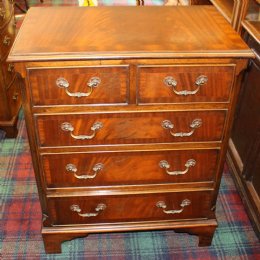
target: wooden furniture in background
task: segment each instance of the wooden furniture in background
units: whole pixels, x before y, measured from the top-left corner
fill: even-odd
[[[227,20],[237,32],[241,32],[242,25],[241,23],[245,16],[248,6],[248,1],[250,0],[210,0],[210,1],[217,9]]]
[[[15,6],[20,12],[25,13],[26,13],[29,8],[29,5],[27,0],[23,0],[21,5],[20,1],[14,1],[14,4]],[[43,0],[40,1],[43,2]]]
[[[17,124],[18,114],[21,106],[20,91],[19,85],[20,83],[16,75],[13,64],[6,61],[8,54],[14,40],[15,36],[16,28],[14,16],[13,1],[3,0],[0,4],[0,61],[1,65],[0,78],[0,129],[6,131],[6,137],[16,137],[17,133]]]
[[[189,3],[190,1],[190,5],[210,5],[211,4],[210,0],[190,0]]]
[[[257,1],[251,0],[246,18],[243,22],[243,38],[252,49],[254,52],[256,57],[255,59],[251,59],[243,81],[241,93],[239,97],[238,104],[235,116],[234,124],[229,145],[227,160],[228,164],[236,183],[247,211],[257,235],[260,237],[260,44],[260,12],[259,14],[260,5],[255,2]]]
[[[27,84],[23,88],[23,102],[26,122],[43,215],[42,235],[47,253],[61,252],[61,242],[86,235],[90,233],[144,230],[173,229],[178,232],[186,232],[199,236],[199,246],[210,246],[217,223],[214,213],[233,115],[243,70],[247,65],[248,58],[254,55],[223,17],[211,6],[192,6],[188,7],[151,7],[45,8],[31,8],[28,12],[8,60],[16,63],[15,67]]]

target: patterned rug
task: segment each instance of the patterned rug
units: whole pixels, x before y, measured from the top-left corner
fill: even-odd
[[[62,244],[62,254],[52,255],[45,255],[41,234],[41,213],[33,171],[25,124],[22,113],[19,122],[19,131],[17,139],[0,139],[0,172],[1,222],[0,231],[1,242],[0,247],[1,253],[0,258],[5,260],[14,259],[93,259],[133,259],[137,260],[142,259],[148,260],[153,259],[160,259],[164,260],[173,259],[181,260],[196,259],[202,260],[217,259],[260,259],[260,244],[253,230],[232,180],[226,168],[222,179],[216,214],[219,223],[211,247],[197,247],[198,237],[185,234],[177,234],[170,230],[166,231],[140,232],[97,234],[92,234],[85,238],[76,239]]]

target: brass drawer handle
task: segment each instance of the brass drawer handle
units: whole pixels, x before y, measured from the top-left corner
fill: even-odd
[[[101,203],[96,206],[95,211],[94,213],[81,213],[82,210],[81,209],[79,206],[80,205],[75,205],[75,204],[70,206],[71,211],[76,212],[77,212],[79,216],[84,217],[93,217],[98,216],[98,214],[102,211],[106,209],[106,205],[102,203]]]
[[[104,167],[105,166],[101,163],[97,163],[97,165],[96,163],[92,169],[94,173],[93,174],[77,175],[76,172],[77,174],[77,169],[75,165],[73,164],[67,164],[66,167],[66,171],[72,173],[74,173],[75,178],[80,179],[92,179],[96,177],[99,171],[100,172]]]
[[[186,161],[185,165],[186,169],[182,171],[169,171],[168,169],[171,167],[169,163],[165,160],[160,161],[159,164],[160,168],[161,168],[165,169],[166,173],[170,175],[182,175],[186,174],[189,170],[190,167],[194,167],[196,165],[196,161],[193,159],[188,159],[190,160]]]
[[[87,87],[88,85],[89,90],[87,93],[79,92],[75,92],[73,93],[68,90],[69,86],[70,86],[68,81],[64,78],[61,77],[56,80],[56,85],[61,88],[64,88],[67,95],[71,97],[75,97],[79,98],[82,97],[86,97],[90,96],[93,91],[93,87],[94,88],[98,87],[101,82],[101,79],[97,77],[92,77],[87,83]]]
[[[12,73],[14,70],[14,64],[10,63],[9,62],[7,71],[10,73]]]
[[[2,8],[0,8],[0,17],[3,21],[5,19],[6,11]]]
[[[164,213],[167,214],[179,214],[185,209],[183,208],[191,204],[191,201],[187,199],[184,199],[180,205],[181,209],[175,210],[166,210],[167,206],[166,206],[165,202],[161,201],[157,202],[156,205],[158,208],[162,208]]]
[[[194,119],[190,125],[191,131],[189,132],[178,132],[176,133],[172,132],[173,127],[174,129],[174,124],[172,122],[168,120],[164,120],[161,124],[161,126],[165,129],[170,129],[170,132],[172,136],[177,137],[188,137],[192,135],[193,135],[194,131],[202,125],[202,120],[200,119]]]
[[[15,93],[14,94],[12,98],[15,102],[18,98],[19,96],[19,94],[17,92]]]
[[[195,85],[198,87],[195,90],[191,91],[186,90],[178,91],[174,88],[177,86],[177,80],[176,80],[171,76],[169,76],[165,77],[164,82],[166,86],[171,87],[172,87],[173,91],[176,95],[185,96],[190,95],[194,95],[199,91],[200,87],[206,84],[208,80],[208,78],[206,76],[202,75],[195,80],[194,86]]]
[[[11,38],[10,37],[6,35],[3,40],[3,44],[6,46],[9,46],[11,42]]]
[[[100,130],[103,126],[104,125],[100,122],[95,122],[90,128],[93,133],[89,135],[75,135],[73,134],[74,128],[69,122],[65,122],[61,124],[61,129],[66,132],[70,132],[71,137],[78,140],[93,139],[95,136],[98,130]]]

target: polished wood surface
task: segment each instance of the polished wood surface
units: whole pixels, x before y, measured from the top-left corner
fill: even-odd
[[[232,26],[236,31],[240,33],[242,28],[242,21],[244,20],[248,7],[249,0],[209,0],[226,19]]]
[[[74,146],[106,144],[133,144],[152,143],[197,142],[221,141],[223,136],[223,132],[226,116],[226,111],[191,111],[187,112],[173,112],[133,113],[126,113],[114,114],[106,113],[96,114],[59,115],[37,116],[36,121],[38,132],[40,146]],[[91,136],[93,132],[90,128],[97,122],[103,123],[103,127],[97,131],[94,137],[90,139],[80,140],[72,137],[71,133],[76,136],[83,135]],[[188,136],[172,136],[171,131],[174,133],[190,133],[194,129],[190,126],[195,119],[200,119],[202,123],[199,128],[195,128],[193,133]],[[69,122],[74,128],[73,132],[65,131],[62,130],[62,124]],[[173,129],[166,129],[161,125],[165,120],[169,120],[174,125]]]
[[[64,67],[59,68],[51,67],[53,68],[30,69],[28,71],[28,76],[32,89],[32,95],[34,106],[45,105],[59,105],[88,104],[92,105],[103,104],[127,104],[129,101],[129,69],[127,65],[122,66],[97,66],[64,68]],[[91,90],[88,84],[94,78],[100,78],[100,84],[93,88],[92,92],[89,96],[77,97],[71,97],[66,93],[64,88],[58,86],[56,81],[61,78],[66,79],[69,84],[68,91],[71,93],[79,92],[84,93],[90,93]]]
[[[137,95],[138,103],[149,103],[147,104],[162,103],[209,102],[228,102],[230,97],[230,93],[234,75],[234,66],[225,66],[221,65],[214,67],[210,65],[208,66],[203,64],[198,66],[181,66],[183,65],[175,66],[138,66],[138,91]],[[171,77],[177,81],[177,86],[174,88],[165,84],[165,80],[167,77]],[[206,77],[207,82],[198,88],[196,81],[200,77]],[[178,94],[182,91],[197,91],[196,94],[184,95]],[[174,92],[175,89],[177,93]]]
[[[230,26],[213,7],[195,7],[182,8],[130,7],[102,8],[48,8],[43,10],[33,9],[29,12],[9,57],[9,61],[16,61],[15,65],[26,84],[23,88],[23,104],[42,210],[44,215],[42,232],[46,251],[50,253],[60,252],[60,242],[93,233],[124,231],[171,229],[199,236],[199,246],[210,246],[217,224],[214,212],[235,105],[243,72],[252,53]],[[69,93],[83,92],[89,78],[97,76],[102,80],[88,97],[75,97]],[[166,76],[177,77],[177,91],[187,90],[177,97],[173,96],[173,89],[163,83]],[[68,78],[69,84],[66,91],[55,83],[59,77]],[[25,44],[29,33],[35,36],[33,42]],[[198,76],[207,77],[207,81],[195,82]],[[96,26],[87,28],[81,25],[88,22]],[[46,17],[52,17],[46,27]],[[190,94],[200,84],[200,90]],[[36,37],[41,31],[41,39]],[[187,164],[189,160],[193,160],[191,165]]]
[[[165,7],[148,6],[143,8],[133,7],[118,7],[80,8],[74,7],[30,8],[17,37],[16,43],[10,53],[9,60],[24,60],[77,59],[88,58],[92,59],[96,58],[149,57],[185,57],[189,56],[204,57],[223,55],[224,56],[246,56],[251,55],[246,46],[213,6]],[[134,16],[135,23],[131,20]],[[82,26],[77,26],[79,21]]]
[[[51,188],[97,186],[122,185],[128,185],[166,183],[196,182],[209,181],[214,181],[219,155],[219,150],[188,150],[136,152],[81,153],[59,154],[46,154],[42,155],[42,159],[44,171],[44,175],[47,187]],[[165,169],[160,166],[160,161],[167,161],[171,168]],[[65,169],[69,164],[73,164],[78,171],[75,172]],[[96,173],[93,169],[96,164],[103,164],[102,169]],[[189,160],[195,160],[195,165],[189,167],[185,166]],[[187,173],[183,172],[188,168]],[[86,178],[79,178],[84,176]],[[59,172],[59,174],[54,173]]]
[[[201,192],[185,192],[158,194],[146,194],[126,196],[102,196],[94,197],[66,198],[57,198],[48,200],[49,212],[50,213],[49,218],[53,225],[87,224],[94,223],[124,222],[135,221],[174,220],[178,219],[203,218],[207,218],[211,215],[210,204],[210,191]],[[82,217],[76,212],[70,209],[71,205],[78,205],[82,210],[81,214],[88,213],[95,213],[95,209],[99,203],[105,204],[106,208],[94,217]],[[172,214],[168,214],[162,211],[165,209],[157,207],[157,203],[161,201],[165,203],[167,207],[165,210],[178,210],[182,209],[181,204],[183,200],[190,200],[190,205],[183,207],[183,212]]]
[[[256,54],[256,58],[251,60],[247,69],[242,87],[241,95],[239,99],[233,128],[229,145],[227,160],[237,186],[255,231],[258,237],[260,237],[260,179],[259,175],[260,165],[260,116],[259,118],[260,110],[260,48],[259,41],[257,40],[260,29],[256,35],[252,35],[253,31],[249,30],[244,32],[244,39]]]
[[[234,0],[211,0],[212,3],[230,23],[231,23],[232,19],[232,15],[234,4]]]
[[[244,20],[242,24],[244,29],[246,30],[257,43],[259,46],[260,42],[260,21],[252,21]]]

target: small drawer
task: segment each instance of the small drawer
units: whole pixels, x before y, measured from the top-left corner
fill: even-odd
[[[81,67],[37,68],[32,68],[27,71],[30,84],[30,88],[32,92],[32,102],[34,106],[51,105],[73,105],[77,104],[94,105],[121,104],[127,104],[129,96],[129,68],[127,65],[123,66],[111,66]]]
[[[20,81],[18,77],[15,78],[15,79],[9,88],[8,87],[7,93],[7,97],[9,105],[9,106],[11,113],[12,116],[17,115],[17,113],[19,110],[21,106],[21,94],[20,85]]]
[[[9,86],[9,85],[14,78],[16,73],[14,68],[14,64],[12,63],[8,63],[10,62],[3,61],[2,65],[2,69],[5,82],[5,85],[8,86]]]
[[[150,194],[125,195],[111,196],[90,196],[64,197],[48,198],[48,215],[53,226],[54,225],[89,224],[96,223],[108,223],[119,222],[142,221],[169,220],[199,219],[204,218],[209,218],[211,214],[210,206],[211,192],[209,191],[195,191],[193,192],[182,192]]]
[[[219,154],[219,150],[179,150],[177,151],[166,151],[154,152],[150,151],[138,152],[117,152],[95,153],[81,153],[59,154],[45,154],[41,156],[47,188],[78,187],[122,185],[162,184],[167,183],[193,182],[214,181],[218,158]]]
[[[121,113],[80,114],[62,115],[42,115],[36,116],[36,124],[38,131],[38,141],[40,146],[75,146],[90,145],[113,144],[171,143],[178,142],[194,142],[221,141],[226,115],[226,110],[219,111],[173,112]]]
[[[235,65],[225,66],[199,65],[194,65],[192,66],[138,66],[137,90],[137,102],[140,104],[152,104],[198,102],[229,102],[230,94],[233,82]]]
[[[15,25],[14,18],[12,18],[6,28],[2,31],[0,36],[1,40],[0,42],[1,56],[1,60],[5,59],[13,43],[15,36]]]

